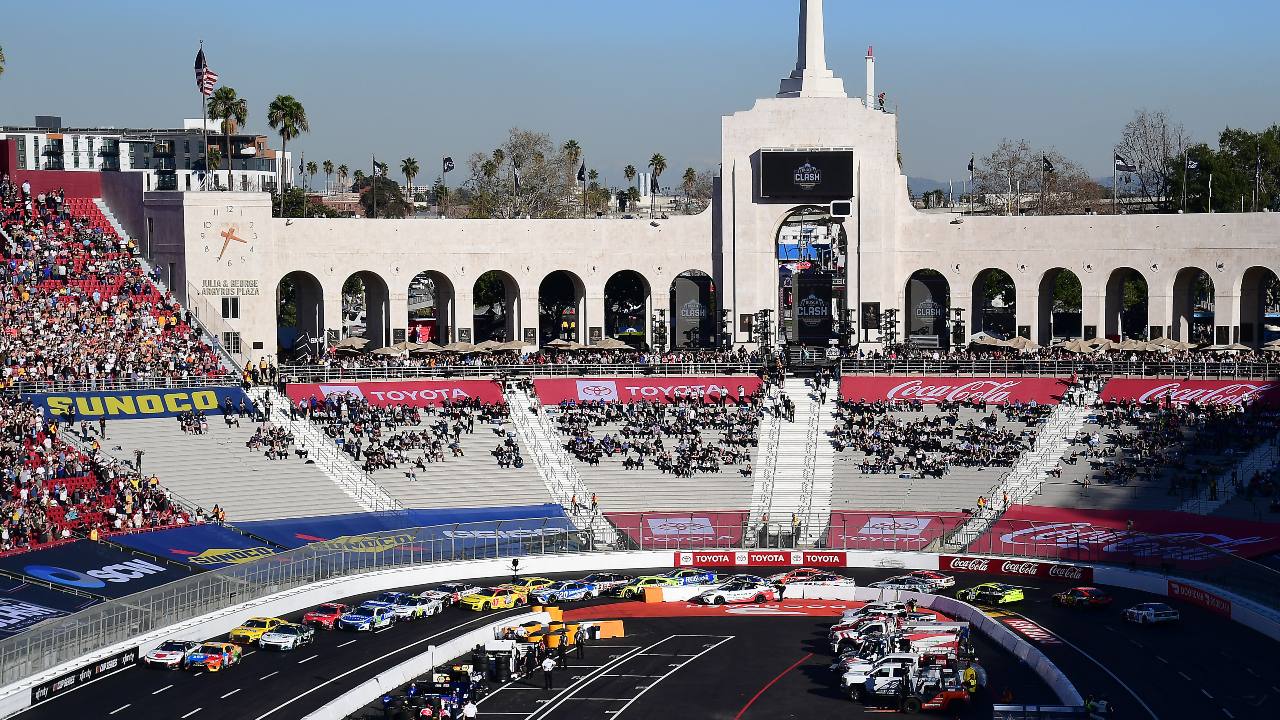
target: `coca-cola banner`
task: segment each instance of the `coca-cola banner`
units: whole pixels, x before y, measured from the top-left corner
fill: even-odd
[[[1201,563],[1223,558],[1225,552],[1250,557],[1280,550],[1280,525],[1170,511],[1134,510],[1094,510],[1032,506],[1014,506],[985,534],[967,548],[969,552],[1114,563],[1160,565],[1168,563]]]
[[[1087,585],[1093,582],[1093,568],[1086,566],[1065,564],[1053,562],[1016,559],[1005,559],[963,556],[941,555],[939,561],[939,571],[944,572],[970,572],[1011,577],[1030,577],[1059,580],[1070,583]]]
[[[294,404],[313,398],[321,400],[327,397],[346,394],[362,398],[368,401],[370,405],[378,407],[405,405],[416,407],[433,407],[442,405],[445,401],[458,402],[476,399],[488,403],[504,403],[500,386],[495,381],[481,380],[420,380],[416,381],[370,382],[336,382],[316,384],[292,384],[287,386],[286,394]]]
[[[854,401],[864,400],[872,402],[883,400],[917,401],[928,404],[944,402],[979,401],[996,404],[1034,401],[1041,404],[1057,404],[1066,387],[1064,379],[1054,378],[992,378],[970,377],[920,377],[848,376],[841,379],[840,392],[843,399]]]
[[[679,567],[848,567],[848,555],[844,551],[830,550],[725,550],[723,551],[691,551],[675,552],[674,564]]]
[[[746,511],[685,512],[620,512],[604,513],[607,519],[641,549],[692,549],[738,547],[743,536],[743,529],[748,516]]]
[[[921,550],[930,543],[954,529],[969,516],[962,513],[905,513],[890,511],[832,511],[830,519],[827,546],[832,548],[874,550]]]
[[[753,394],[761,385],[759,378],[752,376],[727,376],[719,377],[605,378],[577,378],[573,379],[547,378],[534,380],[536,394],[544,404],[587,401],[628,402],[644,401],[665,403],[684,398],[699,398],[706,402],[717,402],[723,399],[736,399]]]
[[[1165,404],[1183,405],[1193,403],[1224,406],[1235,406],[1258,403],[1266,407],[1280,407],[1280,383],[1261,380],[1189,380],[1149,379],[1112,379],[1107,382],[1099,396],[1105,401],[1122,401],[1157,402]]]
[[[1167,593],[1170,598],[1180,599],[1199,606],[1219,615],[1230,617],[1232,610],[1232,604],[1230,600],[1196,586],[1169,579]]]

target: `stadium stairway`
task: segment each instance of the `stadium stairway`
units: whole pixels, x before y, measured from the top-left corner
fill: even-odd
[[[256,404],[268,403],[271,410],[269,416],[272,423],[289,431],[293,436],[298,447],[305,445],[316,467],[339,489],[362,509],[369,512],[401,510],[405,507],[366,473],[350,456],[343,452],[315,425],[307,420],[290,418],[291,403],[288,399],[269,386],[259,386],[251,389],[250,394]],[[217,420],[210,421],[211,427]]]
[[[551,496],[579,526],[589,526],[597,548],[617,547],[619,540],[618,532],[601,512],[592,510],[590,501],[592,493],[583,480],[573,458],[558,440],[558,435],[540,401],[519,388],[506,390],[510,414],[520,447],[527,449],[527,461],[533,464]]]
[[[769,533],[792,534],[793,517],[800,522],[800,536],[791,540],[797,545],[810,546],[825,535],[825,526],[831,510],[832,480],[834,461],[834,448],[825,439],[834,427],[835,417],[818,399],[807,378],[790,378],[784,381],[783,391],[795,406],[795,422],[781,421],[777,434],[776,462],[770,461],[772,476],[768,497],[759,499],[769,519],[765,524]],[[753,508],[757,507],[756,498],[753,498]]]
[[[128,238],[130,237],[104,200],[100,198],[92,198],[93,205],[97,210],[101,220],[105,220],[120,238]]]
[[[1201,514],[1234,514],[1223,510],[1238,493],[1236,481],[1243,487],[1255,473],[1269,474],[1277,465],[1278,455],[1277,442],[1280,438],[1272,438],[1271,440],[1260,444],[1241,459],[1239,463],[1222,473],[1217,482],[1218,491],[1216,499],[1210,499],[1209,489],[1201,489],[1198,495],[1187,499],[1176,509],[1180,511]],[[1252,507],[1247,514],[1251,514]]]
[[[144,451],[142,469],[145,474],[155,473],[169,490],[186,505],[199,505],[209,512],[216,503],[224,508],[230,522],[352,513],[361,511],[362,507],[330,481],[318,464],[307,464],[292,457],[288,460],[268,460],[259,452],[249,450],[245,445],[255,430],[247,421],[242,428],[226,426],[221,416],[209,416],[209,432],[198,435],[182,433],[176,419],[122,420],[108,423],[106,439],[99,440],[104,452],[132,465],[138,448]]]
[[[769,410],[763,414],[759,430],[758,453],[759,461],[755,468],[747,524],[749,529],[743,541],[747,547],[755,547],[762,529],[767,522],[777,472],[782,426],[787,422],[772,412],[776,406],[780,393],[776,387],[770,385],[766,390],[765,407]]]

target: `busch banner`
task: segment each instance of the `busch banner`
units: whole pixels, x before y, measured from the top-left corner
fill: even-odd
[[[841,397],[851,401],[917,401],[927,404],[946,402],[973,401],[1000,404],[1035,401],[1040,404],[1057,404],[1065,388],[1065,380],[1053,378],[910,377],[851,376],[842,378],[840,387]]]
[[[292,384],[287,387],[287,395],[294,404],[313,398],[320,400],[330,396],[348,394],[365,399],[371,405],[377,407],[404,405],[415,407],[437,407],[447,402],[457,403],[477,399],[485,403],[496,404],[504,402],[500,387],[496,382],[487,380],[423,380],[415,381],[333,383],[311,384]]]
[[[1023,560],[1006,560],[967,556],[956,556],[944,555],[939,557],[939,568],[941,572],[969,572],[1012,577],[1030,577],[1059,580],[1075,584],[1091,584],[1093,580],[1093,571],[1091,567],[1058,563]]]
[[[717,402],[723,399],[735,399],[753,394],[760,387],[760,379],[753,376],[728,376],[724,377],[692,377],[632,378],[538,379],[534,381],[536,394],[544,404],[557,404],[563,402],[629,402],[644,401],[666,403],[685,398],[700,398],[705,402]]]
[[[826,551],[764,550],[750,550],[698,551],[678,551],[674,555],[674,565],[678,567],[848,567],[848,556],[846,552],[835,550]]]
[[[1142,403],[1155,402],[1166,404],[1183,405],[1193,403],[1205,405],[1238,406],[1256,403],[1267,408],[1280,407],[1280,383],[1260,380],[1223,380],[1111,379],[1104,387],[1100,396],[1103,401],[1137,401]]]

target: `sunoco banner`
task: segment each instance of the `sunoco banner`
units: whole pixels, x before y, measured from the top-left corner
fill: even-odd
[[[221,414],[228,399],[234,409],[239,409],[241,402],[248,408],[253,404],[239,387],[206,387],[199,388],[60,393],[28,393],[20,396],[44,410],[47,415],[61,418],[73,412],[77,419],[92,420],[105,417],[112,420],[174,417],[187,412],[200,411],[206,414]]]

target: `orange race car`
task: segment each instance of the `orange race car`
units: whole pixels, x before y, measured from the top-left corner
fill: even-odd
[[[202,669],[211,672],[217,672],[224,668],[237,664],[241,661],[243,650],[239,645],[223,642],[206,642],[194,649],[186,658],[186,668],[191,669]]]

